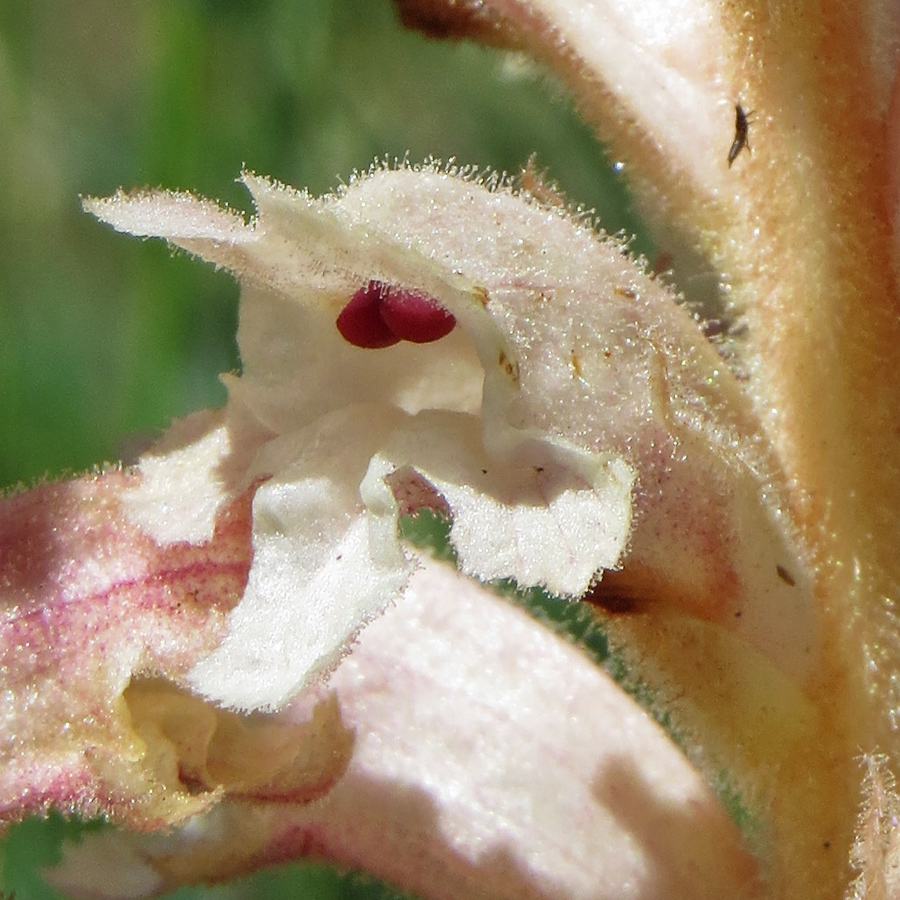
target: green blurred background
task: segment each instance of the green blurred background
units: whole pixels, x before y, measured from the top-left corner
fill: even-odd
[[[98,224],[80,211],[79,195],[107,195],[121,186],[185,188],[247,210],[247,197],[234,180],[243,166],[319,193],[378,158],[443,159],[516,173],[532,153],[570,198],[597,210],[607,231],[635,232],[621,183],[558,89],[520,59],[465,45],[443,45],[402,31],[387,0],[2,0],[0,12],[0,488],[78,472],[96,463],[127,458],[176,416],[225,400],[216,374],[239,365],[234,342],[237,290],[230,278],[153,242],[132,241]],[[319,867],[294,867],[261,874],[253,882],[178,896],[376,898],[392,896],[369,882],[337,876]],[[21,825],[4,847],[2,882],[20,900],[58,896],[39,887],[36,866],[52,857],[59,836],[74,827],[55,819]]]

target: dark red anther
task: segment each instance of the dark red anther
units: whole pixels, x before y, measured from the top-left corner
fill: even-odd
[[[381,306],[381,316],[393,333],[402,339],[416,343],[425,343],[440,339],[452,331],[456,323],[454,316],[432,298],[399,288],[388,288],[384,294]]]
[[[434,341],[448,334],[455,327],[455,318],[433,298],[409,290],[385,285],[377,281],[369,281],[367,285],[356,292],[336,320],[337,329],[349,343],[359,347],[376,349],[390,346],[402,340],[418,343]]]
[[[377,281],[370,281],[367,285],[359,289],[337,317],[336,328],[348,343],[358,347],[376,349],[390,346],[400,341],[381,316],[380,309],[385,289],[384,285]]]

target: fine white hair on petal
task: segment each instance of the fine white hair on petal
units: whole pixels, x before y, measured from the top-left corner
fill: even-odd
[[[223,208],[214,202],[202,199],[185,192],[155,191],[142,191],[130,193],[120,191],[110,198],[83,198],[82,203],[84,209],[121,232],[141,236],[180,240],[203,239],[233,243],[252,239],[252,232],[240,214]]]

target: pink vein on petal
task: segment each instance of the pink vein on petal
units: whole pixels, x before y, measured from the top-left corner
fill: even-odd
[[[226,613],[240,599],[250,566],[250,488],[222,510],[211,542],[160,546],[127,520],[119,501],[124,491],[138,483],[139,475],[116,471],[48,485],[0,501],[0,670],[6,698],[0,712],[0,818],[13,818],[54,805],[87,813],[108,811],[148,825],[171,814],[169,807],[151,813],[155,800],[139,773],[129,771],[129,759],[137,771],[143,748],[133,734],[122,695],[133,675],[159,676],[177,680],[198,657],[210,651],[221,639]],[[145,795],[129,798],[130,789]]]

